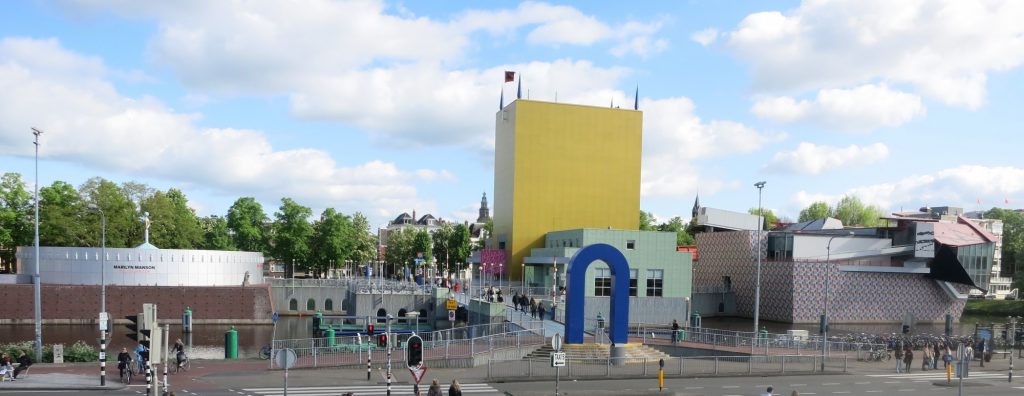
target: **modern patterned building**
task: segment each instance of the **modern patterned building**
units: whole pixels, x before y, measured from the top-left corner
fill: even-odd
[[[493,246],[506,252],[508,277],[514,279],[521,278],[522,264],[532,248],[545,247],[545,234],[552,231],[586,228],[632,230],[639,229],[640,193],[641,138],[642,115],[639,111],[527,100],[519,99],[506,106],[496,114],[494,227]]]
[[[834,222],[818,222],[833,225],[814,229],[795,227],[801,231],[775,231],[763,233],[759,244],[756,231],[707,232],[696,235],[700,259],[694,266],[694,288],[719,287],[735,292],[738,315],[753,316],[757,254],[762,253],[761,319],[797,323],[816,323],[825,310],[827,288],[829,318],[831,323],[908,322],[942,322],[949,313],[958,321],[970,289],[989,289],[995,236],[962,216],[944,219],[929,219],[894,216],[888,219],[895,226],[871,228],[834,228]]]

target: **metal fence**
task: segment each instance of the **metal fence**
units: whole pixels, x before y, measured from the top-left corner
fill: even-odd
[[[673,358],[664,359],[664,375],[669,376],[751,375],[777,373],[845,373],[849,364],[847,356],[824,358],[824,371],[822,371],[822,356],[814,356],[780,355],[778,356],[713,356]],[[599,359],[567,359],[565,367],[558,368],[560,377],[570,379],[613,377],[635,377],[658,376],[660,359],[610,358]],[[556,368],[551,367],[549,360],[489,360],[487,367],[487,380],[517,377],[554,377]]]
[[[804,339],[794,337],[787,334],[763,333],[754,338],[752,332],[742,332],[718,329],[687,327],[681,327],[679,332],[674,334],[671,328],[663,326],[655,327],[641,324],[632,326],[631,336],[638,338],[643,344],[667,344],[677,341],[736,348],[753,346],[753,354],[775,355],[800,354],[802,350],[821,351],[823,346],[823,338],[818,336],[811,336]],[[853,353],[856,358],[861,358],[876,350],[886,350],[886,345],[877,343],[838,341],[831,340],[826,343],[829,353]]]
[[[379,293],[392,294],[433,294],[436,286],[428,284],[421,285],[411,282],[389,280],[358,278],[328,279],[305,279],[283,278],[268,278],[268,283],[273,287],[302,288],[343,288],[364,294],[375,294]]]
[[[275,357],[277,352],[286,348],[291,349],[295,352],[297,359],[294,367],[323,367],[366,364],[367,360],[379,362],[388,359],[388,347],[378,347],[375,339],[369,341],[368,337],[357,336],[353,337],[321,338],[285,340],[274,340],[272,346],[272,353]],[[517,348],[523,350],[527,348],[532,350],[546,342],[542,329],[528,329],[495,334],[474,338],[465,338],[449,337],[442,331],[432,333],[429,340],[425,339],[423,345],[423,360],[473,357],[479,354],[492,353],[497,350]],[[392,362],[404,362],[406,358],[404,351],[406,340],[412,335],[396,334],[391,343]],[[275,359],[271,359],[271,368],[277,368]]]

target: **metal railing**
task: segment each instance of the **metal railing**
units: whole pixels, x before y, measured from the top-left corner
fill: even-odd
[[[750,375],[776,373],[820,373],[822,365],[822,357],[810,355],[780,355],[776,356],[718,356],[676,357],[664,359],[632,358],[567,359],[565,367],[558,368],[560,377],[568,379],[657,376],[660,360],[664,360],[664,375],[670,377],[724,375]],[[487,380],[518,377],[537,377],[546,378],[555,376],[555,368],[551,367],[549,360],[489,360],[487,367]],[[848,370],[848,357],[842,356],[824,358],[824,373],[842,373]]]
[[[370,294],[384,293],[389,294],[430,294],[434,292],[435,286],[429,284],[421,285],[411,282],[389,280],[358,278],[330,279],[316,279],[270,278],[266,280],[272,287],[303,288],[325,287],[330,288],[345,288],[359,293]]]
[[[752,332],[743,332],[727,330],[705,328],[681,327],[680,331],[673,336],[673,330],[665,326],[651,327],[641,324],[632,326],[631,336],[637,337],[645,344],[668,344],[674,341],[687,342],[729,347],[749,347],[754,344],[754,354],[776,355],[804,351],[821,351],[823,339],[819,336],[810,336],[805,339],[801,339],[787,334],[769,333],[763,333],[754,338]],[[830,353],[844,353],[853,352],[857,358],[874,350],[886,350],[886,345],[881,343],[838,341],[833,339],[828,341],[828,349]]]
[[[272,355],[286,348],[294,350],[297,358],[294,367],[299,368],[356,365],[366,364],[368,358],[373,362],[382,362],[387,360],[387,347],[378,347],[376,338],[357,336],[349,337],[274,340],[272,346]],[[423,360],[437,359],[466,358],[482,354],[493,353],[498,350],[514,348],[520,349],[527,348],[533,349],[545,343],[544,329],[528,329],[488,335],[483,337],[467,338],[447,337],[444,331],[432,332],[430,340],[423,340]],[[392,363],[405,361],[406,357],[404,351],[406,340],[412,335],[396,334],[391,345],[392,349]],[[271,358],[271,369],[278,368],[275,361]]]

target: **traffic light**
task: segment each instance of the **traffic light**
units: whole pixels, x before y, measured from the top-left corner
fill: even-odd
[[[374,325],[372,324],[368,324],[367,327],[367,334],[370,336],[374,335],[375,333]]]
[[[138,332],[140,328],[139,315],[129,315],[125,318],[131,322],[126,325],[128,332],[126,335],[129,338],[135,341],[139,341]]]
[[[903,324],[902,329],[903,334],[909,334],[910,332],[910,326],[908,325],[904,325]]]
[[[1007,334],[1007,330],[1002,330],[1001,333],[1002,339],[1007,340],[1008,340]]]
[[[377,339],[377,343],[378,347],[386,347],[388,343],[388,336],[385,334],[380,334]]]
[[[423,353],[422,348],[422,341],[419,336],[413,335],[407,341],[407,363],[409,367],[414,367],[420,365],[422,362]]]

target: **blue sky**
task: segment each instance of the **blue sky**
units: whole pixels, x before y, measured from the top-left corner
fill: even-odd
[[[33,169],[30,126],[44,130],[40,167],[41,185],[60,179],[77,185],[92,176],[184,190],[199,215],[224,214],[236,197],[255,196],[271,214],[287,195],[319,212],[326,207],[366,213],[377,226],[405,210],[456,220],[474,220],[481,192],[492,193],[493,123],[501,89],[510,101],[516,86],[502,83],[503,70],[516,70],[531,99],[606,106],[611,102],[627,108],[638,85],[644,119],[642,207],[662,219],[688,216],[696,193],[704,205],[741,211],[757,205],[756,181],[767,180],[763,205],[788,218],[816,199],[834,202],[847,193],[892,211],[923,206],[1019,207],[1024,198],[1024,165],[1019,156],[1024,52],[1024,5],[1018,2],[911,1],[637,2],[545,2],[211,1],[153,2],[86,0],[7,3],[0,19],[0,172],[18,171],[30,179]]]

